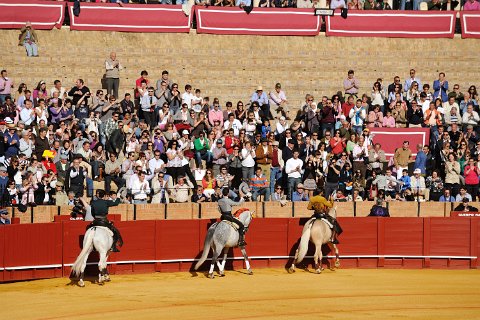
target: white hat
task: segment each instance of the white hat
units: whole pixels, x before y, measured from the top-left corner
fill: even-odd
[[[421,169],[418,168],[414,170],[413,173],[416,174],[421,174]]]
[[[8,118],[5,118],[5,123],[8,124],[13,124],[14,122],[10,117],[6,117]]]
[[[258,86],[256,90],[257,91],[263,91],[263,87],[262,86]]]
[[[187,134],[188,136],[189,132],[188,130],[183,130],[182,133],[182,135],[186,135]]]
[[[283,121],[287,119],[283,116],[281,116],[280,119],[280,121]]]

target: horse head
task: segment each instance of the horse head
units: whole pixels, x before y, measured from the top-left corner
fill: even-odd
[[[247,211],[242,212],[239,217],[238,219],[243,223],[246,228],[247,228],[255,216],[255,211],[245,210]]]

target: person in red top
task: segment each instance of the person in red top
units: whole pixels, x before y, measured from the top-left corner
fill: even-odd
[[[147,82],[147,87],[149,87],[149,86],[148,72],[145,70],[142,71],[141,72],[141,77],[136,80],[135,89],[135,97],[136,99],[140,99],[139,89],[143,88],[142,87],[142,80],[146,80]]]
[[[472,197],[472,201],[476,201],[479,180],[480,170],[475,162],[473,158],[470,158],[467,165],[465,166],[464,171],[465,183],[467,191]]]
[[[48,170],[52,170],[55,174],[57,173],[57,169],[55,163],[54,163],[52,158],[48,157],[45,157],[43,161],[41,162],[46,169],[48,172]]]
[[[332,153],[337,156],[338,154],[342,153],[346,146],[346,139],[341,137],[340,135],[340,131],[336,130],[335,133],[334,137],[331,139],[330,140],[330,145],[332,149]]]
[[[347,121],[349,121],[348,117],[351,109],[355,106],[354,99],[354,97],[353,96],[349,96],[347,102],[343,103],[342,108],[342,113],[347,117]]]

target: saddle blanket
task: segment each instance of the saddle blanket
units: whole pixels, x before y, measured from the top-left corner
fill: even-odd
[[[237,224],[233,222],[227,220],[223,220],[221,221],[229,225],[235,229],[237,232],[239,228]]]

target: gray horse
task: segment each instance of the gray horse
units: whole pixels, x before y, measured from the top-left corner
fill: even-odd
[[[321,265],[323,256],[322,253],[322,245],[326,243],[335,254],[336,258],[335,263],[335,267],[340,267],[339,252],[337,246],[331,243],[330,241],[332,234],[330,227],[323,219],[317,219],[313,218],[308,220],[303,229],[299,246],[296,252],[294,261],[288,271],[291,272],[295,272],[295,265],[301,262],[304,258],[308,250],[309,240],[315,245],[314,261],[317,275],[323,270]],[[336,207],[334,207],[328,212],[332,217],[336,218]],[[330,268],[333,272],[334,268],[330,267]]]
[[[215,263],[218,267],[220,276],[224,276],[224,270],[228,252],[230,248],[238,246],[239,235],[238,231],[234,228],[230,222],[226,221],[221,221],[213,224],[208,230],[205,241],[202,256],[196,264],[194,269],[197,270],[206,260],[211,248],[212,248],[213,254],[208,276],[213,279],[214,277],[214,273]],[[237,218],[239,220],[244,224],[246,233],[255,213],[247,210],[239,214]],[[246,252],[245,247],[240,247],[243,256],[245,261],[246,267],[250,275],[254,274],[252,273]],[[221,263],[217,260],[223,250],[223,259]]]

